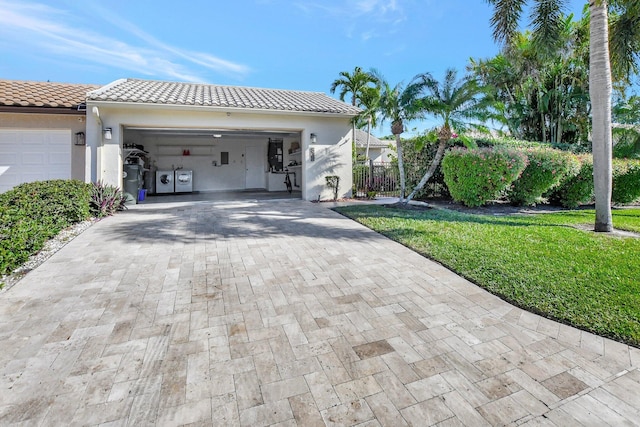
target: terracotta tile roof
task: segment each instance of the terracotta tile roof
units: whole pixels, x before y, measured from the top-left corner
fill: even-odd
[[[312,92],[215,85],[142,80],[136,79],[123,79],[88,94],[88,100],[100,101],[188,106],[197,106],[267,110],[298,112],[311,112],[355,115],[361,111],[357,108],[319,92]]]
[[[372,135],[371,135],[369,143],[369,147],[383,148],[387,147],[395,142],[392,140],[382,140]],[[366,147],[367,141],[367,132],[356,128],[355,137],[357,147]]]
[[[0,80],[0,106],[31,107],[36,107],[74,109],[80,104],[86,101],[86,92],[100,88],[100,85],[56,83],[7,80]]]

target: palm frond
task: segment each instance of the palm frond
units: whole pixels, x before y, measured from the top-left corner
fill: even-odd
[[[560,45],[563,32],[564,22],[563,14],[566,7],[566,0],[536,0],[530,17],[533,29],[533,44],[540,54],[549,55],[557,51]]]
[[[494,40],[505,45],[510,43],[517,31],[518,26],[518,22],[522,13],[523,7],[527,0],[488,0],[488,2],[494,6],[494,13],[490,21],[493,31]]]
[[[628,1],[628,6],[621,5],[617,7],[611,15],[610,30],[610,53],[614,78],[619,81],[624,80],[628,80],[630,76],[639,72],[640,60],[640,9],[639,2],[632,2]]]

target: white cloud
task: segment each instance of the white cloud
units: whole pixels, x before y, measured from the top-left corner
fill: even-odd
[[[164,77],[186,81],[201,82],[206,81],[199,74],[209,71],[242,77],[250,72],[249,67],[202,52],[185,51],[162,42],[132,24],[111,15],[104,10],[92,16],[100,16],[113,24],[117,22],[118,26],[139,39],[142,43],[138,46],[120,39],[104,36],[89,29],[75,26],[69,23],[74,17],[61,10],[43,4],[26,2],[16,3],[5,0],[0,0],[0,35],[27,49],[39,51],[77,60],[144,74],[149,76]]]
[[[330,16],[334,19],[341,19],[348,23],[345,32],[347,37],[351,38],[354,33],[360,34],[360,40],[365,41],[380,36],[381,32],[389,33],[394,31],[394,28],[402,24],[407,19],[405,11],[399,4],[397,0],[348,0],[346,1],[341,1],[321,3],[309,2],[298,2],[294,4],[297,8],[305,13],[310,14],[320,12]]]

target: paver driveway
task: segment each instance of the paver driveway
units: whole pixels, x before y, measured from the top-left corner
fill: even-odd
[[[95,224],[11,289],[0,294],[0,425],[251,425],[471,425],[619,425],[640,422],[640,356],[638,350],[567,327],[514,308],[421,256],[319,205],[298,201],[241,201],[145,205]]]

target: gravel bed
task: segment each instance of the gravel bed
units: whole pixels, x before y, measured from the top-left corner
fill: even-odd
[[[42,249],[38,252],[30,257],[29,260],[15,270],[11,274],[0,276],[0,293],[4,292],[14,285],[29,272],[40,265],[74,238],[90,227],[97,219],[91,219],[76,224],[68,228],[63,230],[54,237],[45,243]]]

